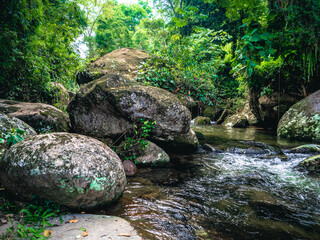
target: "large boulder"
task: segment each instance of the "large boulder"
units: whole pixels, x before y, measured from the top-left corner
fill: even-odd
[[[35,129],[38,132],[44,132],[48,131],[53,132],[66,132],[69,130],[70,126],[68,115],[56,108],[50,105],[41,103],[19,102],[11,100],[6,100],[0,99],[0,111],[12,117],[15,117],[25,122]]]
[[[155,127],[152,131],[151,138],[161,142],[172,141],[182,135],[189,137],[188,133],[190,128],[191,115],[188,109],[180,103],[180,101],[171,93],[165,90],[159,88],[148,86],[131,85],[118,87],[111,87],[108,81],[102,79],[83,86],[78,92],[76,96],[70,103],[67,110],[69,113],[73,131],[97,138],[110,138],[115,139],[132,129],[135,123],[140,121],[141,118],[150,121],[156,121]],[[194,142],[194,139],[186,138],[183,142]]]
[[[283,116],[280,121],[278,125],[277,131],[277,135],[284,138],[301,140],[306,141],[320,142],[320,90],[319,90],[300,101],[291,107]]]
[[[102,205],[109,204],[119,198],[124,190],[126,183],[125,173],[120,158],[108,146],[97,140],[89,137],[76,134],[64,133],[53,133],[28,137],[23,141],[12,146],[0,161],[0,181],[8,191],[30,199],[34,195],[73,208],[91,208]]]
[[[100,78],[111,73],[119,73],[130,80],[134,80],[139,70],[139,66],[149,58],[149,54],[143,50],[130,48],[123,48],[111,52],[103,56],[92,62],[86,67],[84,71],[77,73],[77,79],[78,84],[84,84]]]
[[[1,112],[0,113],[0,138],[2,134],[2,137],[10,133],[13,128],[18,129],[25,131],[25,136],[30,135],[35,135],[37,134],[33,128],[31,126],[17,118],[13,117],[11,117]]]

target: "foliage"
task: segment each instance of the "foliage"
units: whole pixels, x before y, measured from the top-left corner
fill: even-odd
[[[113,2],[112,10],[108,9],[104,9],[102,13],[97,22],[97,28],[95,40],[101,55],[105,54],[119,48],[129,47],[133,47],[133,35],[135,31],[135,27],[139,24],[141,20],[147,18],[151,12],[150,6],[149,8],[146,2],[139,1],[139,4],[131,4],[127,5],[123,4],[117,4],[117,2]]]
[[[142,67],[139,73],[137,80],[146,84],[166,89],[174,93],[179,94],[185,97],[190,96],[202,106],[211,105],[215,105],[220,99],[225,98],[234,97],[237,93],[238,84],[229,73],[231,69],[231,43],[229,43],[231,38],[226,32],[220,31],[216,32],[211,30],[201,28],[197,28],[196,32],[187,37],[183,37],[178,34],[173,34],[167,42],[167,48],[161,48],[156,52],[154,57],[147,61]]]
[[[114,145],[113,150],[124,160],[128,160],[133,161],[135,160],[137,156],[141,155],[148,145],[150,143],[146,140],[150,135],[151,131],[155,128],[156,122],[157,121],[153,121],[145,120],[141,118],[140,121],[135,124],[134,123],[134,127],[133,131],[127,132],[125,134],[124,139],[119,145]],[[116,143],[113,144],[116,144],[121,138],[114,142]]]
[[[34,197],[32,202],[28,204],[15,203],[3,197],[4,198],[0,198],[0,211],[7,215],[8,219],[11,223],[12,227],[7,228],[8,233],[5,237],[3,234],[2,239],[11,239],[17,237],[20,239],[47,239],[49,238],[44,236],[44,231],[47,226],[52,227],[53,225],[47,221],[52,217],[57,217],[60,210],[60,206],[51,202],[46,200],[41,200]],[[12,217],[17,218],[18,222],[18,226],[14,226]]]
[[[76,70],[80,63],[80,58],[73,50],[72,43],[79,35],[86,24],[84,16],[80,8],[76,2],[71,0],[15,0],[9,1],[1,0],[0,19],[1,30],[0,45],[0,84],[2,87],[0,91],[1,98],[8,98],[19,99],[27,101],[34,101],[41,100],[46,89],[46,84],[51,81],[59,82],[68,87],[74,86],[73,81]]]
[[[25,133],[25,131],[16,128],[12,128],[11,132],[5,135],[2,132],[0,135],[0,156],[5,151],[3,150],[8,149],[13,145],[17,143],[22,141]]]

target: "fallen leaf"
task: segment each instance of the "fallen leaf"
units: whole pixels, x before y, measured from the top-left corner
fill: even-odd
[[[82,233],[83,238],[84,237],[88,236],[88,232],[86,231]]]
[[[74,219],[73,220],[69,220],[69,223],[76,223],[80,220]]]
[[[48,237],[52,234],[52,230],[44,230],[43,235],[44,237]]]
[[[5,223],[9,222],[5,219],[1,219],[1,223],[5,224]]]
[[[118,236],[130,237],[132,235],[128,234],[118,234]]]

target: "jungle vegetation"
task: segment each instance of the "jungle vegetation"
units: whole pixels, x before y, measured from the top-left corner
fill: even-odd
[[[153,56],[141,68],[138,80],[147,84],[164,88],[172,92],[193,97],[199,104],[208,105],[224,104],[228,99],[245,98],[250,88],[261,95],[266,94],[291,92],[300,96],[305,96],[320,87],[319,49],[320,43],[320,1],[310,0],[155,0],[151,2],[141,0],[133,4],[125,4],[112,0],[1,0],[0,15],[0,97],[28,101],[43,101],[48,90],[49,83],[54,82],[60,83],[72,91],[78,87],[75,81],[75,73],[89,62],[100,56],[119,48],[128,47],[139,48],[147,51]],[[81,45],[87,47],[86,58],[80,58]]]

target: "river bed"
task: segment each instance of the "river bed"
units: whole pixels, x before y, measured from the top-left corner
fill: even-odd
[[[320,179],[299,171],[294,167],[310,154],[292,153],[288,150],[304,143],[280,140],[273,134],[257,128],[237,129],[228,129],[215,125],[203,127],[194,127],[194,130],[203,133],[204,139],[199,142],[211,144],[218,151],[208,152],[200,149],[198,153],[191,155],[179,155],[171,156],[171,164],[164,168],[148,168],[140,169],[137,175],[128,179],[128,185],[122,197],[118,203],[99,213],[119,216],[129,220],[144,239],[175,239],[179,240],[206,239],[320,239]],[[248,152],[244,146],[253,144],[258,146],[266,152]]]

